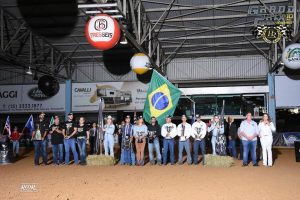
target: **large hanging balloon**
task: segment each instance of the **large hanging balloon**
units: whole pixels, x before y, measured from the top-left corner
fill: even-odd
[[[78,16],[78,5],[77,0],[17,0],[17,3],[19,10],[27,24],[31,29],[35,33],[46,37],[55,38],[60,37],[64,37],[70,34],[73,30],[77,22]]]
[[[50,97],[53,96],[58,93],[60,87],[58,82],[53,76],[47,75],[43,75],[45,76],[40,77],[38,83],[38,87],[45,95]]]
[[[287,68],[294,69],[300,69],[300,44],[298,43],[297,43],[287,46],[283,52],[282,56],[282,60],[284,64]]]
[[[92,46],[101,50],[107,50],[113,48],[118,42],[120,38],[120,28],[117,21],[113,18],[106,14],[100,14],[92,18],[87,22],[85,30],[85,35],[88,41]]]
[[[140,75],[146,73],[149,69],[151,64],[148,56],[142,53],[137,53],[132,57],[130,61],[130,65],[133,71],[138,74]]]
[[[153,70],[149,70],[145,73],[140,75],[141,74],[138,74],[136,75],[138,80],[143,83],[146,84],[147,84],[151,81],[151,77],[152,77]]]
[[[105,51],[103,51],[103,61],[106,68],[111,74],[118,75],[118,76],[127,74],[131,71],[130,62],[131,57],[137,52],[129,45],[118,45],[113,48]]]

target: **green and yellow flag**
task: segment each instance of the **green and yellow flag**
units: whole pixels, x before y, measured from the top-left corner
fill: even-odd
[[[179,99],[181,95],[181,91],[155,70],[153,70],[153,71],[150,84],[147,92],[146,103],[145,101],[143,116],[146,121],[150,123],[151,119],[152,116],[156,117],[159,124],[161,125],[165,123],[165,118],[168,114],[172,116],[178,103]]]

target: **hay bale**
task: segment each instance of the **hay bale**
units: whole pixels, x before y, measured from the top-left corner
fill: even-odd
[[[207,166],[218,167],[230,167],[234,165],[234,159],[232,157],[228,156],[219,156],[210,154],[206,154],[208,155],[205,155],[206,164]]]
[[[87,165],[90,166],[111,166],[115,164],[115,162],[114,158],[110,156],[100,155],[89,155],[87,158]]]

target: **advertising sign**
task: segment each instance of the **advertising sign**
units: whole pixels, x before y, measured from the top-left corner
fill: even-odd
[[[74,83],[72,86],[72,109],[74,112],[79,111],[97,111],[99,107],[99,98],[103,98],[105,106],[104,110],[143,110],[146,97],[147,93],[148,85],[138,82],[106,82],[104,83]]]
[[[64,112],[65,108],[65,85],[61,83],[59,92],[55,95],[51,97],[46,96],[38,89],[37,85],[0,85],[0,113],[11,113],[41,112],[39,111],[48,112]]]

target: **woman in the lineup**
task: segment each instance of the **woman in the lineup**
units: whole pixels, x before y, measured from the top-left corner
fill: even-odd
[[[104,136],[104,144],[105,154],[106,156],[109,155],[112,157],[114,157],[114,139],[115,125],[113,124],[112,117],[110,116],[108,116],[106,120],[106,123],[104,127],[103,126]]]
[[[143,117],[141,116],[139,116],[137,122],[135,126],[134,124],[133,133],[135,139],[136,151],[136,165],[143,166],[144,164],[144,151],[146,142],[146,138],[148,130],[146,125],[144,123]]]
[[[89,139],[90,147],[90,153],[91,155],[96,154],[97,154],[98,150],[99,142],[96,140],[100,140],[97,138],[99,137],[98,134],[97,124],[95,122],[92,124],[92,128],[90,130],[90,138],[89,136],[90,140]]]
[[[227,123],[228,139],[228,147],[229,155],[235,159],[237,158],[236,145],[236,141],[238,136],[237,131],[237,127],[235,123],[234,122],[234,118],[232,116],[228,116],[228,121],[227,119],[228,125]]]
[[[78,126],[77,127],[77,142],[79,150],[80,158],[80,164],[82,165],[86,165],[86,144],[89,144],[89,131],[87,125],[85,123],[85,119],[84,117],[80,117]]]
[[[265,113],[264,113],[263,117],[259,124],[259,135],[261,143],[263,154],[263,165],[266,166],[271,166],[273,165],[272,150],[273,137],[272,132],[275,132],[276,130],[275,126],[274,125],[271,121],[269,114]]]

